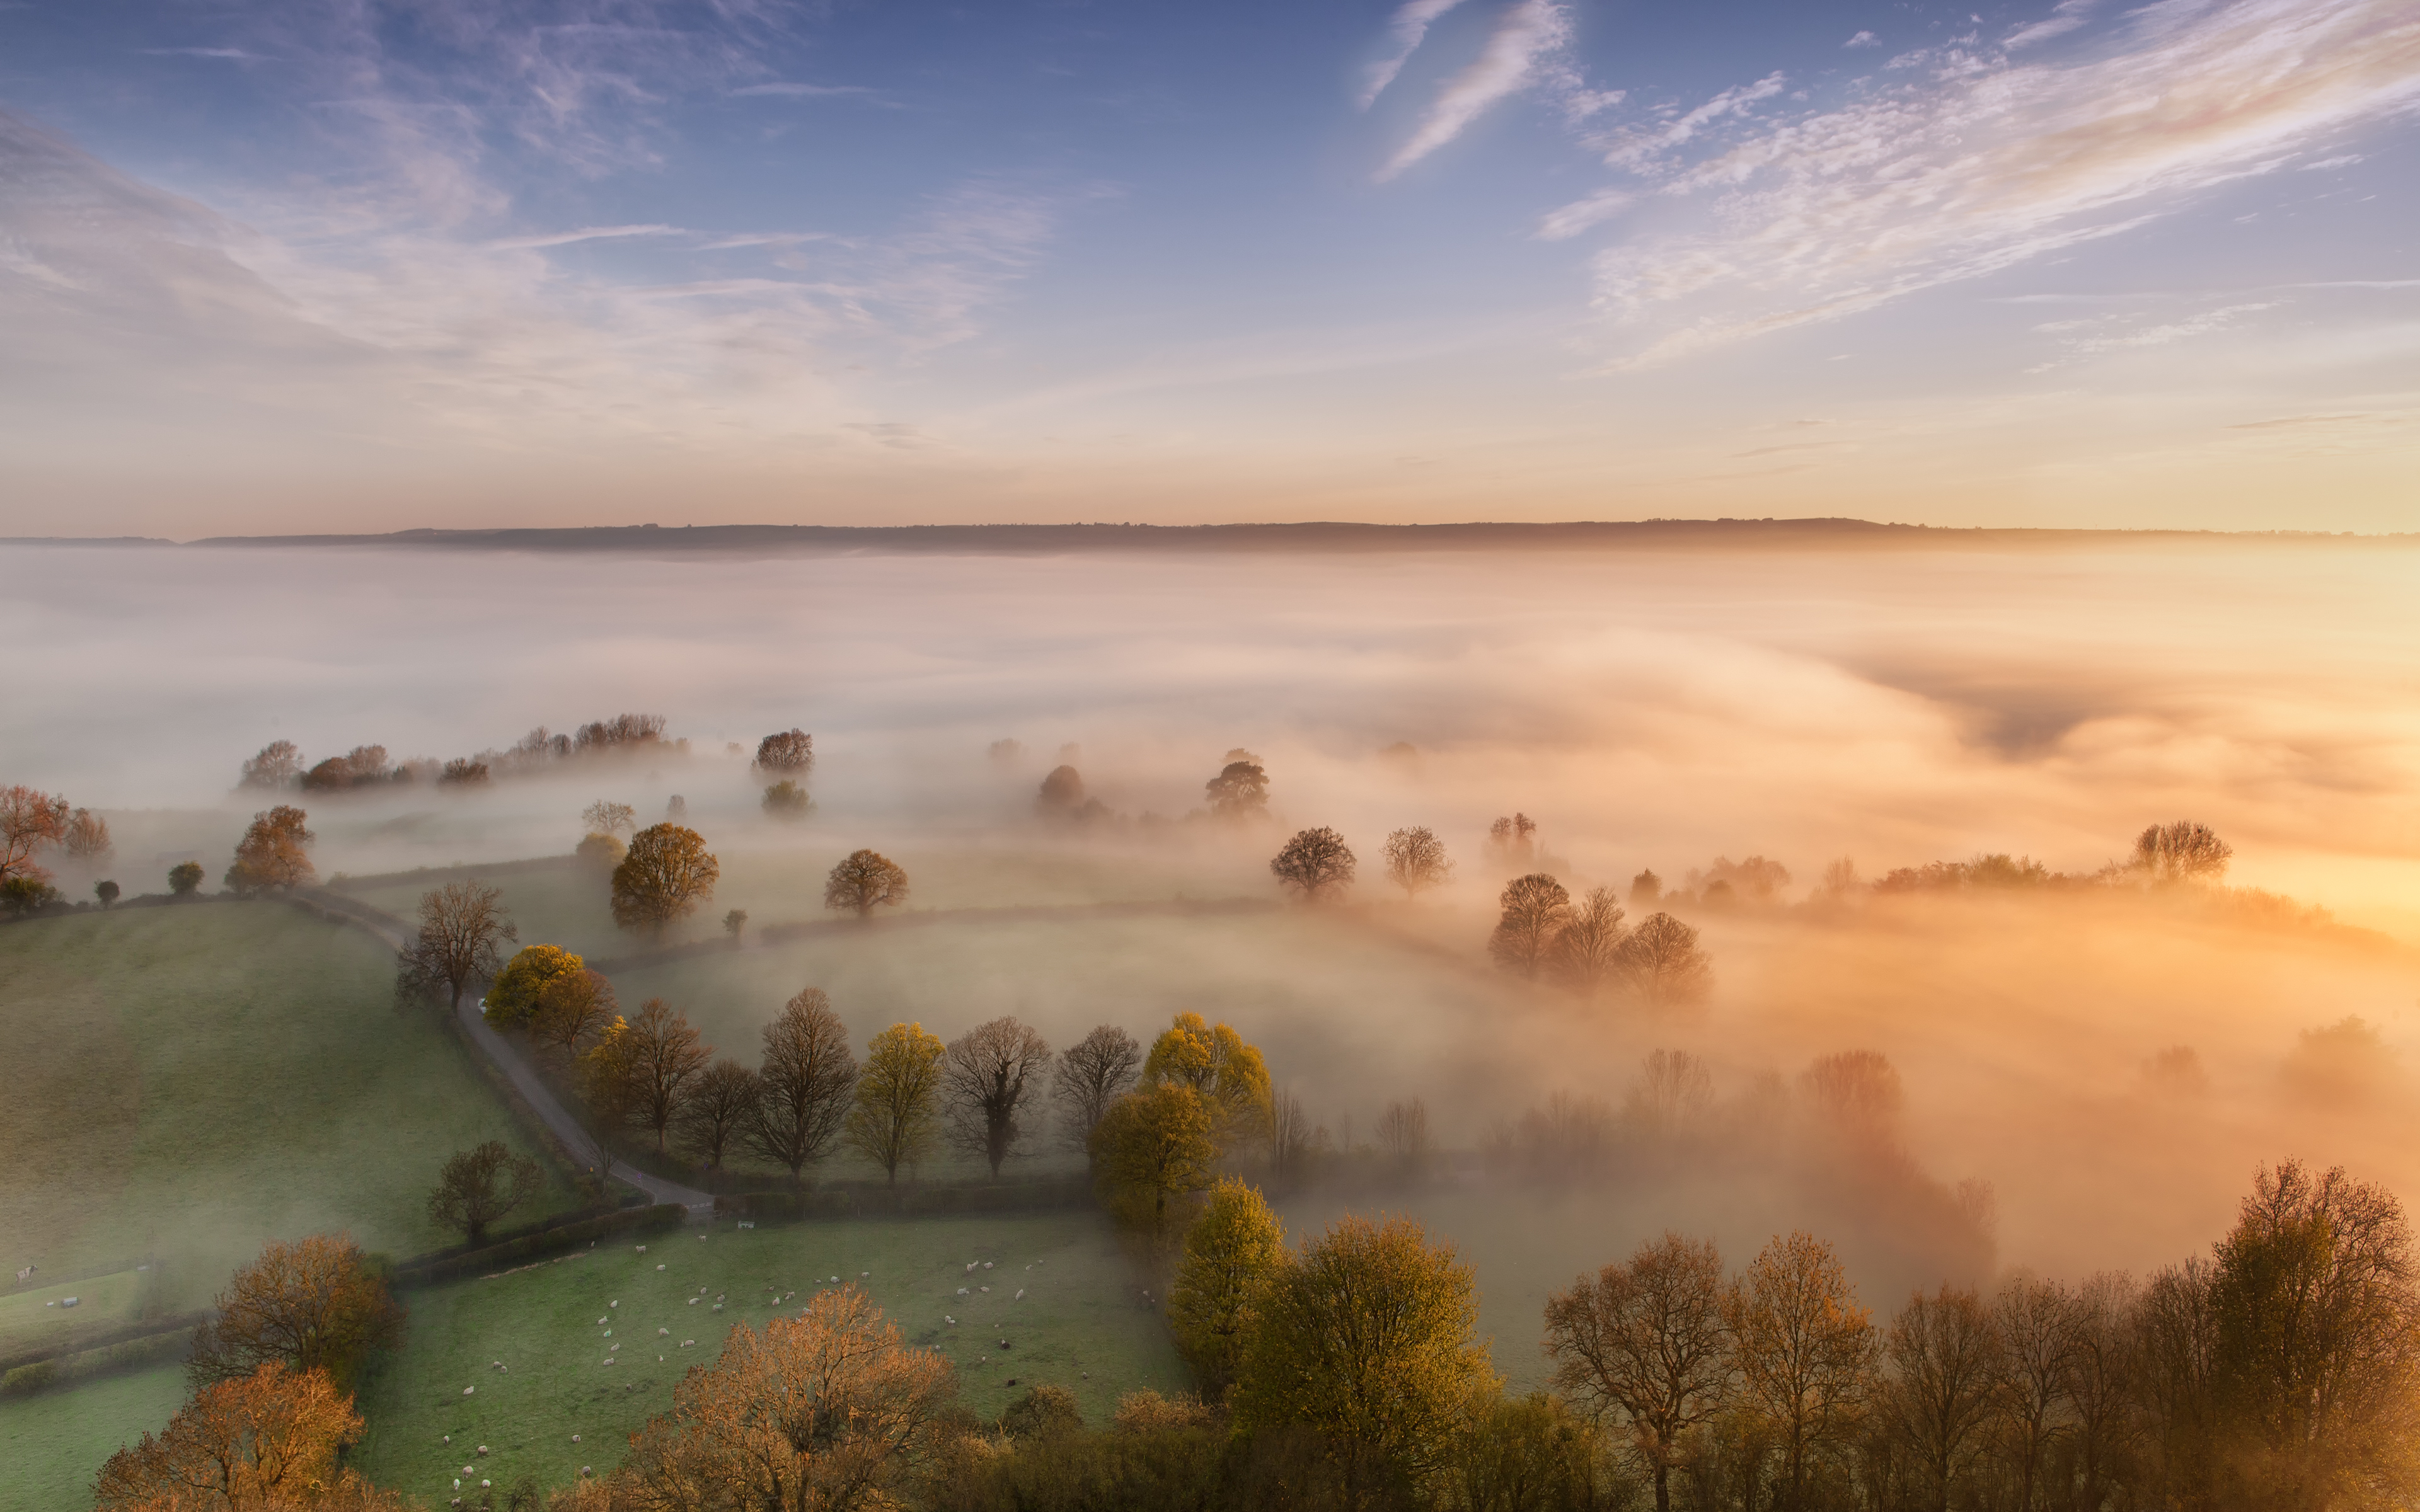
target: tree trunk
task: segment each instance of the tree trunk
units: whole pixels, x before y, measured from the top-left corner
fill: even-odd
[[[1654,1467],[1654,1489],[1656,1512],[1670,1512],[1670,1502],[1668,1479],[1669,1472],[1668,1465],[1660,1456]]]

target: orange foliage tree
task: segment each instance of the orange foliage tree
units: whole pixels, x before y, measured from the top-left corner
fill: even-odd
[[[225,877],[225,886],[240,894],[272,888],[306,886],[316,881],[316,871],[306,853],[315,837],[305,826],[306,811],[289,805],[280,805],[256,815],[235,853],[234,860]]]
[[[273,1361],[250,1373],[204,1387],[161,1431],[116,1453],[101,1467],[94,1487],[97,1512],[191,1512],[225,1508],[234,1512],[400,1512],[406,1504],[398,1496],[371,1488],[357,1473],[338,1469],[337,1453],[360,1438],[364,1423],[323,1370],[292,1371]]]
[[[262,1364],[280,1363],[301,1371],[323,1370],[339,1389],[346,1387],[370,1350],[394,1345],[400,1337],[404,1311],[391,1299],[384,1282],[348,1235],[314,1235],[294,1242],[270,1242],[257,1260],[238,1270],[215,1301],[216,1317],[197,1328],[188,1371],[196,1387],[253,1376]]]

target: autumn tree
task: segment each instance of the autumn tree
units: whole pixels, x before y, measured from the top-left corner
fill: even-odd
[[[35,862],[40,850],[65,842],[70,811],[65,797],[50,795],[21,784],[0,789],[0,880],[23,875],[45,881],[49,873]]]
[[[917,1166],[930,1152],[935,1138],[944,1042],[914,1023],[894,1024],[869,1041],[868,1056],[858,1079],[845,1131],[848,1145],[885,1171],[887,1182],[895,1186],[900,1165]]]
[[[1286,1259],[1282,1227],[1259,1191],[1234,1177],[1225,1177],[1212,1186],[1202,1210],[1187,1232],[1181,1263],[1168,1292],[1168,1316],[1177,1348],[1194,1369],[1207,1394],[1216,1397],[1233,1381],[1246,1346],[1257,1329],[1261,1297],[1272,1274]]]
[[[1213,1114],[1215,1136],[1225,1146],[1264,1137],[1272,1100],[1271,1081],[1262,1054],[1227,1024],[1209,1025],[1199,1013],[1184,1012],[1156,1040],[1142,1069],[1142,1081],[1154,1085],[1184,1085],[1202,1094]]]
[[[651,998],[628,1024],[625,1060],[630,1120],[655,1134],[659,1152],[665,1150],[668,1132],[692,1089],[691,1083],[710,1061],[713,1052],[681,1012],[675,1011],[660,998]]]
[[[823,1157],[848,1119],[857,1084],[857,1066],[843,1026],[822,989],[808,986],[791,998],[762,1031],[763,1048],[758,1075],[760,1090],[754,1114],[743,1135],[756,1152],[788,1169],[795,1183],[806,1165]]]
[[[590,833],[613,836],[635,826],[636,810],[630,805],[601,799],[589,805],[582,811],[582,822]]]
[[[1059,1103],[1064,1138],[1073,1149],[1089,1149],[1092,1134],[1112,1103],[1135,1082],[1142,1058],[1142,1047],[1125,1031],[1117,1026],[1100,1025],[1062,1054],[1054,1072],[1054,1093]]]
[[[225,887],[240,894],[309,885],[316,881],[316,872],[306,852],[317,837],[305,826],[306,811],[291,806],[281,805],[256,814],[236,849],[234,859],[224,879]]]
[[[246,1373],[207,1384],[173,1414],[163,1430],[116,1451],[101,1468],[94,1484],[95,1512],[259,1512],[342,1507],[352,1512],[404,1508],[401,1499],[373,1489],[354,1472],[338,1468],[338,1453],[358,1440],[365,1425],[325,1370],[295,1370],[271,1360]]]
[[[494,976],[483,999],[485,1014],[489,1025],[500,1028],[531,1023],[546,989],[558,977],[584,970],[584,958],[550,944],[538,944],[521,949]]]
[[[503,943],[518,939],[518,932],[503,906],[501,889],[473,880],[446,884],[422,895],[416,934],[398,955],[396,987],[398,1004],[443,993],[450,1008],[458,1012],[463,996],[473,980],[499,974]],[[532,949],[563,956],[551,947],[535,947]]]
[[[1453,865],[1441,840],[1427,826],[1416,826],[1392,830],[1385,841],[1384,855],[1388,879],[1405,891],[1407,902],[1414,901],[1419,893],[1444,885],[1450,878]]]
[[[1236,1425],[1248,1431],[1306,1429],[1326,1446],[1340,1471],[1344,1506],[1382,1504],[1407,1489],[1417,1493],[1437,1475],[1466,1404],[1498,1385],[1478,1335],[1474,1273],[1449,1246],[1431,1247],[1419,1226],[1403,1218],[1379,1224],[1347,1215],[1276,1270],[1262,1296],[1259,1323],[1244,1357],[1232,1402]]]
[[[199,861],[187,860],[172,867],[167,874],[172,897],[181,898],[193,896],[197,890],[206,874]]]
[[[291,740],[279,739],[270,743],[242,764],[240,786],[253,788],[278,789],[297,786],[306,766],[300,749]]]
[[[617,1014],[600,1025],[593,1042],[579,1057],[575,1069],[580,1093],[600,1129],[611,1130],[635,1121],[638,1081],[636,1062],[637,1041],[627,1018]],[[596,1136],[601,1151],[603,1135]]]
[[[1238,823],[1265,816],[1267,809],[1268,778],[1258,758],[1247,750],[1230,750],[1220,773],[1204,784],[1209,811],[1214,817]]]
[[[1995,1383],[1998,1455],[2016,1474],[2015,1503],[2022,1510],[2035,1507],[2047,1478],[2053,1474],[2052,1449],[2071,1425],[2073,1392],[2087,1328],[2086,1312],[2064,1285],[2021,1274],[2009,1280],[1992,1302],[1992,1320],[1999,1344],[1999,1377]]]
[[[908,1490],[940,1444],[956,1387],[954,1367],[937,1351],[909,1347],[858,1287],[818,1292],[799,1316],[769,1318],[761,1330],[742,1323],[730,1330],[714,1363],[691,1368],[675,1385],[673,1409],[633,1436],[628,1459],[613,1476],[615,1507],[630,1512],[698,1512],[742,1508],[786,1512],[872,1512],[908,1506]]]
[[[1935,1512],[1947,1512],[1987,1446],[1986,1432],[1993,1418],[2000,1376],[2000,1339],[1990,1310],[1973,1291],[1943,1285],[1932,1297],[1917,1292],[1893,1320],[1882,1349],[1893,1370],[1883,1398],[1887,1427],[1918,1468],[1924,1505]]]
[[[611,874],[621,865],[628,851],[619,839],[610,833],[593,832],[586,835],[575,847],[574,856],[582,867],[592,872]]]
[[[1875,1331],[1867,1309],[1858,1306],[1837,1255],[1828,1243],[1802,1231],[1771,1241],[1724,1297],[1725,1322],[1731,1337],[1745,1406],[1773,1437],[1779,1459],[1775,1472],[1777,1504],[1792,1508],[1807,1505],[1811,1490],[1850,1444],[1867,1406],[1876,1349]]]
[[[752,764],[756,771],[794,779],[802,779],[812,772],[814,758],[811,734],[795,728],[789,731],[767,735],[759,743]]]
[[[532,1038],[568,1057],[575,1057],[594,1042],[608,1024],[618,1016],[618,1005],[609,980],[594,970],[583,967],[551,976],[542,987],[529,1021]]]
[[[762,1091],[755,1073],[735,1060],[724,1058],[707,1067],[690,1083],[675,1118],[683,1147],[709,1171],[721,1168],[727,1151],[752,1124]]]
[[[491,1140],[469,1150],[458,1152],[446,1162],[426,1205],[432,1224],[463,1233],[467,1246],[476,1248],[485,1243],[488,1228],[537,1194],[543,1185],[543,1173],[535,1158],[515,1153],[501,1142]]]
[[[197,1327],[186,1370],[196,1389],[250,1375],[272,1361],[299,1371],[324,1370],[339,1390],[347,1390],[371,1350],[392,1347],[400,1340],[404,1312],[390,1297],[384,1281],[347,1234],[311,1236],[293,1242],[271,1241],[256,1260],[239,1269],[213,1302],[215,1316]]]
[[[1115,1100],[1094,1129],[1089,1148],[1097,1189],[1108,1205],[1130,1225],[1159,1240],[1167,1238],[1170,1204],[1209,1185],[1218,1158],[1218,1114],[1211,1102],[1188,1084],[1174,1082],[1150,1085]]]
[[[1548,964],[1555,976],[1582,995],[1592,999],[1601,986],[1619,978],[1621,968],[1625,912],[1611,887],[1591,887],[1571,910],[1553,938]]]
[[[841,860],[828,875],[824,897],[825,907],[834,911],[854,911],[861,919],[869,918],[876,907],[897,905],[908,896],[908,878],[904,869],[871,849],[859,849]]]
[[[1487,945],[1491,955],[1499,964],[1525,977],[1535,977],[1549,958],[1556,936],[1570,915],[1570,894],[1557,879],[1545,873],[1533,873],[1515,878],[1506,886],[1499,898],[1500,917]]]
[[[794,780],[785,779],[765,787],[761,798],[761,808],[768,816],[779,820],[789,821],[804,818],[813,809],[813,802],[806,789]]]
[[[720,874],[719,860],[706,850],[703,839],[695,830],[667,822],[640,831],[631,840],[627,855],[613,872],[611,907],[617,927],[659,934],[711,897]]]
[[[1712,987],[1712,959],[1699,945],[1699,932],[1668,913],[1658,912],[1642,920],[1621,944],[1620,960],[1622,977],[1632,990],[1652,1005],[1686,1004],[1702,998]]]
[[[2205,825],[2180,820],[2170,824],[2149,825],[2136,839],[2130,866],[2158,883],[2217,882],[2224,874],[2233,854],[2232,848]]]
[[[1284,887],[1310,903],[1347,889],[1355,880],[1357,860],[1342,836],[1334,828],[1323,827],[1297,831],[1268,864],[1271,872]]]
[[[107,859],[115,849],[107,822],[87,809],[76,808],[70,815],[61,843],[68,854],[81,861],[89,863]]]
[[[1715,1247],[1668,1230],[1659,1241],[1641,1244],[1626,1265],[1609,1264],[1549,1298],[1545,1307],[1545,1349],[1556,1363],[1552,1383],[1578,1405],[1626,1428],[1632,1452],[1653,1484],[1656,1512],[1671,1512],[1670,1474],[1683,1456],[1688,1435],[1724,1409],[1732,1371],[1723,1310],[1723,1270]]]
[[[954,1147],[985,1159],[995,1180],[1026,1133],[1020,1115],[1042,1089],[1041,1078],[1052,1060],[1047,1043],[1036,1031],[1013,1017],[1002,1017],[979,1026],[947,1045],[941,1066],[941,1095],[947,1107],[949,1136]]]

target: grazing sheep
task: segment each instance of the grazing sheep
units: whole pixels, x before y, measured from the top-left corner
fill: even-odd
[[[1014,1300],[1021,1301],[1026,1293],[1024,1289],[1020,1288],[1016,1292]]]

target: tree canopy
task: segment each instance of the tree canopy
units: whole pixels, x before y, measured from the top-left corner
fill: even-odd
[[[916,1023],[895,1024],[874,1037],[857,1081],[853,1104],[845,1122],[849,1145],[886,1171],[886,1180],[894,1185],[901,1165],[916,1166],[930,1153],[937,1129],[944,1043]]]
[[[306,852],[317,837],[305,826],[305,810],[281,804],[256,815],[236,850],[234,859],[224,879],[227,887],[240,894],[306,886],[316,881],[317,874]]]
[[[612,914],[618,927],[659,933],[711,898],[720,874],[719,863],[696,830],[666,822],[639,831],[631,841],[627,854],[612,873]]]
[[[1317,901],[1349,888],[1356,877],[1357,859],[1340,833],[1325,826],[1296,832],[1269,864],[1270,872],[1288,888],[1308,901]]]
[[[908,895],[908,877],[904,869],[871,849],[860,849],[841,860],[828,875],[824,897],[825,907],[834,911],[854,911],[861,918],[868,918],[876,907],[899,905]]]

